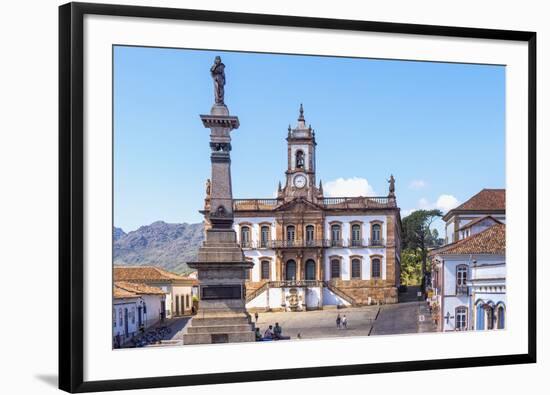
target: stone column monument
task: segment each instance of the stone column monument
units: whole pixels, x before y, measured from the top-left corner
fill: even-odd
[[[200,299],[198,313],[192,320],[183,336],[184,344],[200,344],[255,341],[254,326],[245,308],[245,281],[248,271],[254,264],[245,261],[243,251],[237,243],[236,233],[233,229],[233,201],[230,169],[231,131],[239,127],[238,117],[229,115],[229,111],[224,102],[225,66],[218,55],[210,71],[213,79],[215,102],[209,114],[200,116],[205,128],[210,129],[210,140],[212,173],[209,188],[209,205],[205,209],[204,213],[210,226],[206,231],[206,238],[199,250],[197,262],[188,263],[189,267],[196,269],[198,273]]]

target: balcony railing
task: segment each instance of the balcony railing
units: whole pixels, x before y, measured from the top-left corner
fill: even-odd
[[[340,239],[329,239],[331,240],[326,240],[328,246],[333,247],[344,247],[344,240]]]
[[[304,240],[274,240],[252,241],[241,243],[241,248],[264,249],[287,248],[317,248],[321,247],[330,248],[355,248],[378,247],[385,247],[385,240],[381,238],[377,239],[368,239],[368,243],[366,239],[326,239]]]
[[[278,203],[278,199],[233,199],[233,210],[235,211],[256,210],[271,210],[275,208]]]
[[[331,197],[323,199],[323,205],[327,208],[393,208],[397,207],[395,197]]]
[[[368,245],[370,247],[381,247],[385,246],[385,240],[382,238],[369,238]]]
[[[348,245],[350,247],[363,247],[367,245],[363,239],[350,239]]]
[[[384,197],[331,197],[323,198],[321,204],[326,208],[331,208],[335,209],[342,208],[360,208],[377,209],[396,208],[397,206],[395,197],[382,196]],[[233,199],[233,210],[236,211],[263,210],[272,210],[282,203],[282,200],[274,199]]]

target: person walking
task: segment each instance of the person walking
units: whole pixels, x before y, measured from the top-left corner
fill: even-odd
[[[258,312],[255,312],[254,317],[255,317],[255,321],[257,324],[259,316]]]
[[[340,329],[341,327],[341,318],[339,312],[336,319],[336,325],[337,329]]]
[[[342,325],[344,329],[347,329],[347,319],[346,315],[343,315],[342,320]]]

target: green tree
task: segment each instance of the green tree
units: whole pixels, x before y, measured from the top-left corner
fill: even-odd
[[[402,220],[403,227],[402,250],[410,249],[419,251],[421,260],[421,286],[423,291],[425,288],[425,278],[427,263],[428,248],[438,247],[439,239],[437,231],[434,233],[430,228],[434,220],[442,216],[442,212],[436,209],[434,210],[418,210],[413,212]]]
[[[420,285],[422,278],[422,263],[420,251],[419,249],[404,249],[401,253],[401,284],[408,285]]]

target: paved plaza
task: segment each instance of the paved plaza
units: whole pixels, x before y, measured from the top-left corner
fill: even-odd
[[[337,337],[409,334],[435,331],[426,303],[417,296],[418,287],[410,287],[406,293],[400,294],[400,303],[338,309],[327,309],[315,311],[297,312],[260,312],[256,327],[259,327],[262,334],[268,327],[278,322],[283,330],[283,335],[290,336],[294,341],[300,335],[301,339],[330,338]],[[182,345],[187,326],[191,320],[190,316],[173,319],[167,323],[173,331],[163,343],[167,346]],[[338,329],[336,325],[336,316],[347,317],[347,328]]]
[[[259,313],[259,318],[256,326],[260,328],[262,334],[269,325],[274,325],[277,321],[283,330],[283,335],[290,336],[292,340],[296,340],[299,334],[302,339],[314,339],[356,336],[371,336],[386,335],[409,334],[434,331],[435,329],[431,323],[428,311],[424,302],[410,301],[396,304],[362,307],[301,312],[265,312]],[[163,344],[169,346],[182,345],[186,327],[190,321],[189,316],[179,319],[173,320],[170,325],[172,331],[168,339]],[[347,318],[347,328],[337,329],[336,324],[336,318],[338,314]]]
[[[297,338],[299,333],[303,339],[323,338],[347,336],[368,336],[380,310],[378,306],[366,307],[324,310],[301,312],[269,312],[259,313],[259,318],[256,327],[259,327],[262,334],[267,329],[269,325],[274,325],[277,321],[282,328],[284,336],[290,336],[292,340]],[[339,313],[342,318],[345,315],[347,319],[347,329],[338,329],[336,326],[336,319]]]

